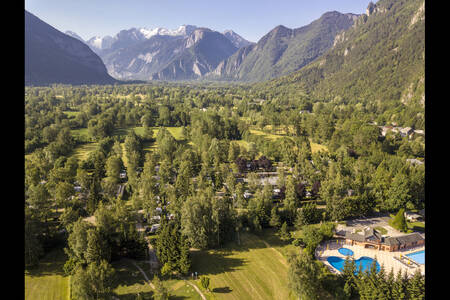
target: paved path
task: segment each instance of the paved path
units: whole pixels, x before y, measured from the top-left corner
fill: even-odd
[[[207,300],[207,299],[198,287],[194,284],[186,280],[184,280],[185,282],[189,284],[193,287],[194,287],[194,288],[202,298],[203,300]]]
[[[146,280],[153,289],[155,289],[155,287],[152,282],[151,282],[142,268],[138,265],[137,265],[135,261],[131,260],[128,261],[130,261],[136,266],[143,275]]]
[[[137,265],[135,261],[129,259],[130,262],[137,267],[144,277],[149,284],[152,288],[153,289],[155,289],[155,287],[152,282],[151,282],[142,268],[138,265]],[[201,297],[204,300],[208,300],[198,287],[194,284],[186,280],[183,281],[185,282],[193,287]]]

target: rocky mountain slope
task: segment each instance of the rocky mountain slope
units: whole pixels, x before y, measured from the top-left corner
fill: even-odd
[[[230,57],[220,63],[216,69],[206,76],[211,79],[227,80],[250,81],[261,81],[281,76],[292,72],[298,70],[324,53],[332,47],[335,36],[340,32],[349,28],[357,17],[355,14],[344,14],[334,11],[325,13],[318,19],[306,26],[294,29],[290,29],[284,26],[280,25],[269,32],[256,43],[241,48]]]
[[[376,4],[370,3],[365,14],[361,15],[350,29],[336,36],[333,46],[325,55],[293,74],[276,79],[266,84],[267,86],[304,89],[320,99],[333,99],[337,97],[354,101],[371,101],[377,105],[400,102],[409,107],[412,114],[423,110],[425,99],[424,87],[425,65],[425,23],[424,0],[379,0]]]
[[[230,40],[221,33],[205,28],[198,28],[189,25],[180,27],[177,31],[170,34],[148,34],[146,38],[142,32],[133,30],[134,34],[122,30],[118,36],[122,37],[110,46],[97,50],[108,70],[109,74],[118,79],[161,80],[188,80],[195,79],[214,69],[220,61],[234,53],[237,49]],[[124,39],[125,34],[130,38]]]
[[[112,84],[118,82],[109,75],[102,61],[88,46],[77,39],[61,32],[41,20],[32,14],[25,10],[25,85],[46,85],[54,83],[73,84]]]

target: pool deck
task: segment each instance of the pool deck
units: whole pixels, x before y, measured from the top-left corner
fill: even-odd
[[[336,256],[345,259],[345,256],[339,253],[338,249],[343,247],[352,250],[354,253],[353,258],[356,260],[363,256],[374,258],[376,258],[379,264],[383,265],[387,274],[388,274],[392,268],[396,276],[399,270],[403,272],[407,271],[409,276],[413,275],[417,269],[420,269],[421,273],[425,275],[425,265],[418,266],[412,263],[411,264],[403,263],[395,258],[400,258],[400,254],[404,255],[426,249],[424,246],[406,249],[399,251],[391,252],[365,248],[356,245],[352,246],[344,244],[342,239],[339,244],[336,243],[336,239],[322,243],[316,250],[315,255],[317,260],[322,261],[334,274],[339,274],[340,272],[329,264],[327,260],[328,256]]]

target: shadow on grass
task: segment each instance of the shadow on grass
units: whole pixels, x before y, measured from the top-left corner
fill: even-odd
[[[279,237],[276,229],[266,229],[257,235],[249,232],[240,232],[240,242],[239,244],[235,241],[228,243],[222,248],[211,250],[197,250],[191,251],[192,263],[191,272],[198,272],[198,276],[203,275],[214,275],[241,269],[248,263],[247,259],[239,257],[239,252],[246,252],[257,249],[264,249],[270,247],[279,247],[281,248],[290,244],[290,242],[283,241]]]
[[[136,300],[138,294],[136,293],[130,293],[129,294],[125,294],[117,295],[118,294],[114,295],[121,300]],[[139,295],[143,298],[141,299],[148,300],[153,299],[153,292],[140,292]],[[172,299],[171,297],[168,299]]]
[[[169,296],[169,300],[180,300],[189,299],[188,297],[182,296]]]
[[[115,279],[112,285],[113,290],[114,289],[120,286],[129,286],[137,284],[141,284],[143,285],[147,284],[144,277],[140,271],[133,265],[129,262],[125,260],[120,260],[112,263],[112,266],[115,270],[115,276],[114,274]]]
[[[192,251],[191,253],[192,261],[191,272],[197,272],[198,276],[203,275],[213,275],[220,274],[226,272],[230,272],[238,269],[242,267],[246,264],[246,260],[241,258],[229,257],[234,254],[230,251],[221,249],[220,250],[206,251]]]
[[[30,276],[38,276],[57,275],[66,276],[63,270],[63,267],[67,259],[67,258],[62,248],[57,248],[47,253],[44,257],[40,259],[38,266],[33,267],[25,269],[25,275]]]
[[[212,292],[217,293],[230,293],[232,291],[228,286],[226,287],[214,288],[212,291]]]
[[[414,233],[416,231],[421,232],[425,232],[425,228],[424,227],[414,226],[411,228]]]

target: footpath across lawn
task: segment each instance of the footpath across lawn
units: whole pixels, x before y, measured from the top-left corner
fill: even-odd
[[[191,252],[192,258],[192,271],[197,272],[199,276],[205,275],[211,278],[210,289],[212,293],[204,292],[210,299],[296,299],[287,286],[288,264],[286,259],[282,253],[270,245],[263,239],[251,233],[242,233],[240,236],[240,246],[236,242],[232,242],[222,249],[203,251],[195,251]]]

